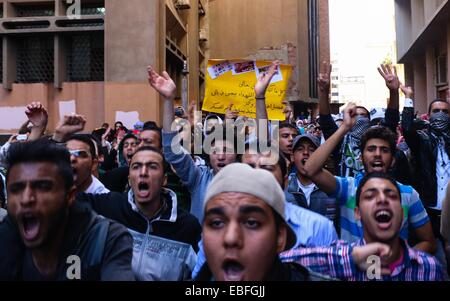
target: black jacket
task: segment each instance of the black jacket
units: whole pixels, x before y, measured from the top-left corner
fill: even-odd
[[[177,204],[171,198],[168,193],[161,194],[165,200],[167,205],[165,209],[161,214],[160,218],[151,222],[152,228],[151,234],[168,239],[183,242],[191,245],[195,251],[198,251],[198,245],[201,235],[201,227],[196,218],[192,215],[184,210],[177,208]],[[148,226],[148,219],[138,212],[128,200],[128,195],[114,192],[107,194],[102,194],[96,195],[81,193],[77,195],[77,200],[82,202],[89,203],[93,209],[99,214],[120,223],[130,229],[140,233],[146,233]],[[168,221],[173,218],[175,214],[177,219],[173,222]]]
[[[34,265],[30,250],[26,249],[21,240],[15,224],[14,225],[8,216],[6,221],[0,225],[0,233],[7,231],[15,234],[7,237],[8,243],[2,243],[0,247],[0,253],[2,257],[2,262],[0,271],[1,279],[6,280],[24,280],[28,281],[53,280],[72,280],[93,281],[97,280],[110,281],[124,281],[135,280],[131,269],[132,249],[132,240],[131,236],[122,225],[99,216],[87,206],[76,202],[71,208],[67,225],[59,255],[59,261],[56,273],[50,278],[42,276]],[[80,273],[78,278],[77,273],[70,274],[69,271],[74,262],[68,259],[75,254],[80,260]],[[7,272],[7,268],[12,268],[12,272]],[[67,275],[74,276],[69,279]]]
[[[154,218],[150,219],[143,215],[135,203],[133,195],[131,191],[127,194],[112,193],[100,195],[81,194],[77,196],[79,201],[90,203],[94,210],[100,214],[119,222],[126,226],[133,237],[133,252],[132,269],[137,280],[146,281],[177,281],[190,279],[197,257],[198,243],[201,233],[201,228],[195,217],[187,212],[178,208],[176,196],[173,191],[164,189],[161,195],[163,206]]]
[[[436,167],[438,147],[438,142],[433,139],[428,129],[418,131],[414,129],[413,125],[414,119],[414,108],[404,108],[402,119],[402,126],[404,138],[410,149],[415,159],[417,172],[415,173],[416,179],[416,189],[419,193],[422,201],[426,207],[435,207],[437,204],[437,188]]]

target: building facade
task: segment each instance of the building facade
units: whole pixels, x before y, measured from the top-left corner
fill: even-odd
[[[294,65],[294,73],[288,98],[291,102],[304,104],[317,102],[317,79],[319,62],[329,58],[328,0],[285,0],[281,1],[261,0],[126,0],[0,0],[0,36],[2,40],[0,62],[1,77],[0,100],[0,133],[14,133],[26,119],[24,112],[25,105],[33,101],[40,101],[49,111],[49,131],[53,130],[61,115],[74,112],[85,115],[88,121],[86,130],[90,131],[105,122],[112,124],[119,119],[129,126],[136,121],[153,120],[160,124],[162,117],[162,100],[147,83],[146,66],[151,65],[158,71],[167,70],[178,84],[177,104],[181,105],[182,93],[187,100],[201,103],[204,91],[205,68],[208,58],[226,58],[253,57],[259,59],[279,59]]]
[[[405,80],[407,85],[411,85],[415,89],[416,106],[416,110],[422,113],[427,113],[430,102],[437,98],[449,99],[449,82],[448,84],[450,65],[450,1],[446,0],[395,0],[396,18],[397,47],[399,62],[405,65]]]
[[[328,0],[285,0],[281,1],[265,0],[217,0],[209,2],[209,12],[210,20],[209,27],[210,35],[209,54],[211,58],[245,58],[267,60],[279,59],[284,63],[293,65],[293,71],[289,90],[287,94],[287,100],[291,102],[297,114],[303,112],[312,107],[317,108],[318,97],[317,80],[320,62],[330,61],[329,14]]]

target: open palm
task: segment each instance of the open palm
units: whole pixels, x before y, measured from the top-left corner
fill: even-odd
[[[152,67],[148,67],[148,79],[151,86],[156,90],[164,97],[170,99],[174,99],[176,95],[176,86],[174,82],[170,77],[168,73],[164,71],[162,74],[162,76],[155,72],[153,68]]]
[[[272,63],[268,71],[260,74],[260,75],[255,86],[255,91],[256,97],[264,97],[266,91],[270,82],[275,74],[277,73],[280,62],[277,60]]]

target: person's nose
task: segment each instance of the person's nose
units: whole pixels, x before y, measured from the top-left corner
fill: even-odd
[[[242,231],[240,227],[238,222],[230,222],[226,228],[224,238],[224,244],[226,248],[238,248],[242,246],[242,242],[243,238],[242,235]]]
[[[20,202],[23,207],[31,207],[36,201],[36,195],[34,189],[33,190],[30,184],[27,184],[23,192],[23,194]]]

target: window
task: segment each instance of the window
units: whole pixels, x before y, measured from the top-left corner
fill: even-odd
[[[446,85],[448,80],[447,77],[447,56],[445,55],[441,56],[439,56],[436,61],[437,79],[436,85]]]
[[[68,81],[76,82],[85,81],[104,81],[104,34],[103,33],[81,34],[74,35],[68,38],[69,45],[68,56],[68,64],[67,77]]]
[[[333,92],[332,95],[334,97],[338,97],[339,95],[339,93],[337,92]]]
[[[339,80],[339,77],[337,76],[333,76],[332,75],[331,80],[335,80],[335,81]]]
[[[53,4],[49,5],[33,5],[35,6],[25,5],[16,4],[14,5],[16,16],[19,17],[32,17],[53,16],[55,15],[54,6]]]
[[[54,78],[54,41],[53,36],[45,35],[36,35],[32,36],[21,37],[17,42],[17,83],[29,83],[52,82]]]
[[[316,0],[308,0],[308,21],[309,29],[308,33],[309,45],[309,93],[311,98],[318,98],[318,89],[317,80],[319,72],[318,70],[319,62],[319,35],[318,12],[318,4]]]

